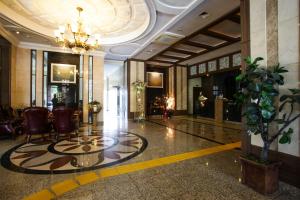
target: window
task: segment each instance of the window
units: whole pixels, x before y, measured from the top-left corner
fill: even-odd
[[[31,92],[30,105],[32,106],[36,106],[36,64],[37,66],[36,59],[37,55],[35,54],[37,54],[36,50],[31,50]]]
[[[43,55],[43,107],[47,107],[48,99],[47,100],[48,91],[47,86],[48,70],[48,52],[45,52],[44,50]]]
[[[83,101],[83,57],[84,59],[83,55],[80,55],[80,59],[79,70],[79,101],[81,105]]]
[[[89,56],[88,69],[88,102],[92,102],[93,100],[93,56]]]

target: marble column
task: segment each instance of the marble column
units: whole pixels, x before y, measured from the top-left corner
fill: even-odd
[[[103,107],[104,97],[103,95],[104,91],[104,54],[102,55],[94,56],[93,59],[93,100],[96,101],[100,102],[102,105]],[[98,114],[97,118],[97,122],[103,122],[103,108],[101,112]]]
[[[286,66],[289,72],[284,75],[285,81],[285,85],[279,87],[280,94],[288,93],[288,88],[299,88],[299,0],[250,0],[250,35],[251,57],[254,58],[259,56],[265,59],[261,64],[268,67],[278,64],[279,62],[282,66]],[[294,130],[291,144],[281,144],[275,143],[270,149],[293,155],[298,156],[300,155],[299,124],[299,120],[290,125]],[[262,141],[259,135],[257,136],[251,135],[251,144],[259,146],[262,146]],[[277,127],[272,127],[275,133]]]

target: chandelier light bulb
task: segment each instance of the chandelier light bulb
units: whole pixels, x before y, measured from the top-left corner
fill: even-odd
[[[59,30],[56,30],[55,29],[54,34],[56,38],[60,37],[60,31]]]
[[[58,29],[61,34],[62,32],[62,35],[65,31],[65,26],[59,26],[59,29]]]

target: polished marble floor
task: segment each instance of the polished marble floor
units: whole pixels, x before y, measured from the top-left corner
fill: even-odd
[[[184,199],[188,200],[195,199],[300,199],[300,190],[281,182],[280,184],[280,190],[277,194],[267,197],[261,195],[246,187],[240,183],[240,164],[238,159],[240,152],[237,148],[208,155],[180,161],[169,164],[160,165],[144,170],[137,170],[130,173],[118,174],[105,178],[101,178],[89,184],[82,185],[60,195],[55,199],[126,199],[130,200],[139,199]],[[209,148],[217,147],[221,145],[239,141],[240,134],[240,130],[234,127],[216,125],[201,120],[188,117],[176,117],[167,121],[159,119],[137,123],[132,121],[116,119],[110,120],[105,120],[104,125],[96,128],[101,132],[106,133],[116,132],[131,133],[146,139],[148,144],[147,148],[142,152],[128,160],[114,166],[124,166],[137,163],[166,157]],[[0,169],[0,199],[10,200],[11,199],[21,199],[36,192],[49,188],[53,185],[67,180],[74,179],[84,173],[79,171],[74,173],[62,174],[28,174],[9,170],[1,166]],[[0,154],[1,156],[10,149],[14,148],[17,145],[24,145],[24,138],[20,137],[15,140],[6,140],[0,141]],[[72,153],[79,151],[99,151],[91,148],[81,146],[76,149],[73,144],[74,149],[68,150]],[[57,145],[72,144],[66,140],[61,140]],[[66,148],[59,146],[56,151],[64,151]],[[106,144],[111,145],[115,143],[109,139]],[[103,150],[106,146],[100,145]],[[102,140],[107,135],[103,134]],[[79,136],[77,139],[83,142]],[[100,144],[101,138],[97,138]],[[90,172],[96,172],[92,168]]]

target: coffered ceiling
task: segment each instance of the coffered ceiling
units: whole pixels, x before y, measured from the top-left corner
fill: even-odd
[[[18,45],[33,48],[51,48],[56,47],[53,31],[60,25],[67,23],[71,23],[78,18],[76,8],[78,5],[84,9],[83,16],[83,21],[91,27],[93,33],[100,33],[102,37],[101,41],[102,47],[106,54],[106,59],[120,60],[124,60],[128,58],[133,58],[147,60],[154,58],[151,62],[155,63],[160,59],[162,65],[169,65],[169,62],[177,62],[182,59],[186,59],[190,54],[186,54],[185,49],[193,50],[194,55],[205,50],[205,48],[186,46],[190,44],[179,44],[174,51],[166,50],[163,55],[152,57],[175,43],[215,20],[219,17],[236,9],[239,5],[239,0],[139,0],[33,0],[0,0],[0,29],[1,33],[9,34],[16,39]],[[223,23],[218,25],[207,31],[212,31],[217,34],[225,33],[232,38],[238,38],[236,27],[233,20],[228,20]],[[215,38],[209,38],[204,34],[191,39],[189,42],[193,42],[202,41],[201,44],[205,45],[205,41],[211,44],[218,44],[219,41]],[[206,11],[209,16],[205,19],[198,15]]]
[[[189,35],[170,45],[170,46],[149,58],[148,57],[148,61],[167,64],[171,65],[180,64],[187,64],[185,61],[189,60],[193,58],[216,50],[223,47],[228,46],[235,43],[240,41],[241,37],[240,22],[240,12],[238,8],[225,15],[220,17],[211,23]]]

